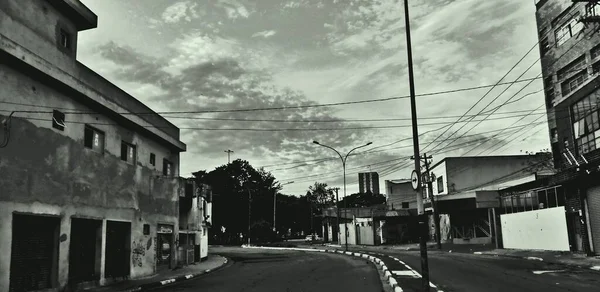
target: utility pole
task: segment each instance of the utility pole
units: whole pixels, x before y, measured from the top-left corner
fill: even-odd
[[[234,151],[227,149],[229,150],[223,151],[227,153],[228,157],[228,165],[230,162],[230,154],[233,153],[234,153]]]
[[[410,28],[409,9],[408,0],[404,0],[405,23],[407,48],[408,66],[410,92],[411,112],[413,141],[415,168],[413,173],[417,180],[416,185],[413,183],[417,198],[417,203],[419,220],[420,238],[421,270],[422,278],[422,290],[426,292],[430,292],[429,285],[429,274],[426,239],[427,231],[426,216],[424,212],[422,189],[418,180],[420,180],[420,159],[419,142],[416,103],[413,64]]]
[[[339,204],[339,197],[338,195],[339,187],[335,187],[337,188],[334,188],[336,195],[336,212],[337,220],[336,225],[337,239],[339,245],[341,243],[340,236],[341,234],[339,228],[340,221]]]
[[[439,221],[439,215],[438,210],[434,196],[433,191],[432,185],[433,183],[431,174],[430,169],[430,164],[429,159],[432,159],[432,155],[428,157],[426,153],[425,153],[422,158],[424,161],[426,169],[427,182],[427,186],[433,212],[436,241],[437,248],[440,250],[442,249],[441,240]]]
[[[248,189],[248,227],[248,239],[247,237],[248,246],[250,246],[251,224],[251,204],[252,198],[250,189]]]

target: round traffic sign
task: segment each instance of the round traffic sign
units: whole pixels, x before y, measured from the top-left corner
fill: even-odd
[[[411,175],[411,181],[412,187],[414,190],[418,190],[420,185],[420,179],[421,179],[417,171],[415,170],[414,169]]]

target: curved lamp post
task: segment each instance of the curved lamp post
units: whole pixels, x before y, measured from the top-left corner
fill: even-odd
[[[273,233],[274,231],[276,235],[277,234],[276,229],[276,205],[277,191],[275,191],[274,194],[273,211]],[[282,184],[279,185],[282,186],[294,183],[294,181],[290,181]]]
[[[357,149],[368,146],[372,144],[372,142],[369,142],[361,146],[356,147],[352,149],[344,156],[343,156],[335,149],[329,146],[322,144],[317,141],[313,141],[314,144],[328,148],[336,152],[340,158],[342,162],[343,170],[343,183],[344,199],[345,197],[344,203],[345,215],[347,210],[346,186],[346,163],[347,159],[351,152],[352,152]],[[348,248],[348,237],[347,222],[348,221],[344,220],[345,224],[345,249],[347,252]],[[338,228],[339,230],[339,225]]]

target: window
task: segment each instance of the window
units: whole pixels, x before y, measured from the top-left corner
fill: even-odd
[[[559,46],[567,41],[571,38],[578,35],[578,34],[583,28],[583,24],[577,21],[578,17],[579,17],[577,12],[561,26],[557,29],[555,31],[556,42],[557,46]]]
[[[125,161],[129,163],[133,164],[135,163],[136,153],[136,146],[133,145],[122,141],[121,146],[121,160]]]
[[[172,163],[166,159],[163,159],[163,175],[167,176],[171,176],[172,174]]]
[[[541,57],[545,56],[548,51],[550,50],[550,46],[549,41],[547,37],[545,37],[545,38],[541,40],[539,44],[540,48],[540,53]]]
[[[52,127],[59,130],[64,131],[65,125],[65,114],[59,111],[55,110],[53,110],[53,114]]]
[[[149,235],[150,233],[150,225],[148,224],[144,224],[143,227],[143,235]]]
[[[588,76],[586,71],[581,71],[575,75],[565,81],[561,84],[562,90],[562,95],[565,96],[569,94],[574,91],[580,86],[587,80]]]
[[[593,59],[594,59],[600,56],[600,45],[595,46],[597,47],[592,48],[590,52],[592,60]]]
[[[402,208],[405,209],[409,208],[409,202],[402,202]]]
[[[566,79],[566,78],[574,73],[577,73],[577,71],[582,70],[582,71],[586,69],[586,64],[585,55],[581,56],[562,68],[557,72],[557,77],[559,81],[562,81]]]
[[[444,192],[444,188],[443,177],[441,177],[441,176],[437,178],[437,185],[438,193],[440,193]]]
[[[575,140],[575,144],[578,154],[584,154],[597,149],[600,148],[600,118],[597,104],[598,102],[596,97],[587,96],[572,106],[573,128],[573,132]]]
[[[550,89],[545,91],[547,103],[548,108],[551,108],[555,99],[555,93],[554,89]]]
[[[72,43],[71,33],[70,35],[66,30],[62,29],[60,29],[60,43],[61,47],[68,49],[71,49]]]
[[[84,147],[91,149],[96,152],[103,153],[104,149],[105,137],[105,133],[88,125],[85,125],[84,132]]]
[[[593,74],[597,74],[600,73],[600,62],[597,62],[593,64],[592,67]]]
[[[150,153],[150,164],[154,166],[156,165],[156,157],[154,153]]]
[[[551,137],[551,142],[554,143],[558,142],[558,132],[556,128],[552,128],[554,129],[551,129],[550,133]]]

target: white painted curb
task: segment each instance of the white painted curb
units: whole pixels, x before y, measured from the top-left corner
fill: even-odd
[[[382,260],[376,257],[366,254],[337,250],[325,250],[313,248],[312,249],[300,248],[271,247],[253,246],[242,245],[242,248],[268,249],[279,250],[289,250],[304,251],[325,252],[343,254],[349,255],[357,257],[361,257],[369,260],[377,267],[378,263],[380,265],[384,274],[385,279],[388,280],[389,284],[392,288],[394,292],[403,292],[403,288],[399,287],[397,281],[393,277],[391,273],[387,267]],[[385,285],[387,283],[381,283]]]

